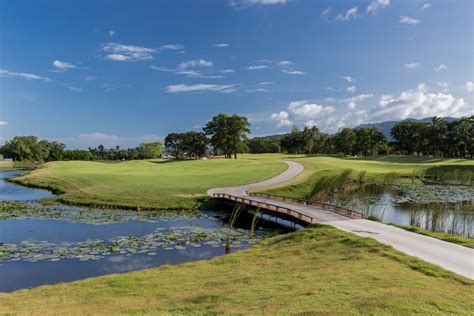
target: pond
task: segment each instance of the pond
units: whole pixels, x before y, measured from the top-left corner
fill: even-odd
[[[366,215],[386,223],[417,226],[431,231],[451,233],[467,237],[473,237],[474,231],[474,187],[468,186],[431,185],[415,184],[387,185],[373,183],[359,186],[346,192],[336,194],[330,202],[348,207],[362,212]]]
[[[231,251],[243,249],[264,238],[283,232],[279,229],[260,226],[252,234],[246,222],[236,223],[236,228],[230,230],[225,220],[229,215],[229,211],[204,211],[196,210],[182,211],[140,212],[125,210],[110,210],[90,209],[59,204],[46,206],[38,203],[39,199],[50,198],[54,195],[48,191],[20,186],[6,181],[6,178],[18,176],[23,171],[0,171],[0,243],[0,291],[10,291],[42,285],[75,280],[112,273],[120,273],[159,266],[165,264],[174,264],[197,260],[207,259],[228,253],[227,241]]]

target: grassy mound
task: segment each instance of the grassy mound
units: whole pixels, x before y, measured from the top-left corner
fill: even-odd
[[[474,282],[412,257],[403,254],[370,238],[363,238],[323,225],[315,225],[301,231],[271,238],[247,250],[211,260],[158,268],[123,274],[110,275],[76,282],[19,291],[11,294],[0,294],[0,313],[36,314],[41,315],[56,312],[69,315],[76,314],[105,314],[130,313],[149,314],[172,313],[234,313],[257,314],[292,313],[325,314],[433,314],[472,314],[474,310]]]
[[[194,206],[198,199],[205,197],[206,191],[214,187],[231,186],[260,181],[274,176],[282,172],[287,168],[285,164],[275,161],[223,160],[201,160],[199,161],[134,161],[119,163],[81,162],[77,161],[48,163],[26,175],[14,180],[22,184],[47,188],[60,193],[59,197],[61,201],[78,204],[96,206],[113,206],[146,209],[189,208]]]

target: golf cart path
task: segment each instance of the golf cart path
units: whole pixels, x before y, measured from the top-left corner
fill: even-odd
[[[295,177],[304,171],[304,166],[294,161],[282,161],[288,165],[288,169],[282,173],[270,179],[255,183],[232,187],[218,188],[208,190],[208,195],[213,196],[213,194],[227,194],[257,202],[269,203],[297,211],[312,218],[317,222],[323,223],[354,234],[364,237],[370,237],[384,244],[389,245],[400,251],[431,263],[436,264],[446,269],[466,277],[470,279],[474,279],[474,249],[462,246],[412,232],[386,224],[362,219],[351,219],[342,215],[325,210],[299,204],[255,196],[248,196],[247,191],[258,188],[279,184]]]

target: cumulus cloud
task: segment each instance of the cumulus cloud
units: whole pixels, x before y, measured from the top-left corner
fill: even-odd
[[[292,124],[293,123],[289,120],[289,116],[288,112],[284,111],[280,111],[279,113],[274,113],[271,115],[271,119],[278,122],[277,128],[284,127],[291,126]]]
[[[356,86],[354,85],[352,86],[348,86],[350,87],[346,88],[347,91],[353,93],[356,91]]]
[[[374,95],[372,94],[362,94],[346,99],[345,101],[347,104],[348,109],[355,109],[358,103],[370,98]]]
[[[468,81],[467,83],[466,81],[464,88],[465,86],[465,90],[469,93],[474,93],[474,82],[470,81]]]
[[[331,106],[325,106],[314,103],[310,103],[307,101],[301,100],[303,101],[294,101],[289,103],[288,108],[289,112],[294,115],[299,117],[310,118],[314,118],[318,116],[334,112],[336,110]]]
[[[279,64],[277,65],[281,66],[286,67],[284,66],[289,66],[293,64],[293,62],[287,60],[283,60],[277,63]]]
[[[444,88],[448,88],[448,83],[445,81],[440,81],[436,83],[438,84],[437,85],[440,87],[446,89]]]
[[[0,69],[0,77],[17,77],[22,78],[28,80],[34,80],[51,81],[51,79],[47,77],[45,77],[30,73],[18,72],[12,72],[5,69]]]
[[[166,87],[166,92],[171,93],[195,92],[234,92],[236,84],[228,85],[205,84],[195,84],[191,85],[181,84],[177,84],[175,85],[170,85]]]
[[[422,118],[430,116],[452,116],[457,117],[468,114],[472,111],[467,103],[461,98],[456,98],[450,94],[438,93],[430,93],[426,85],[422,83],[415,89],[402,91],[399,96],[384,95],[380,98],[378,107],[374,110],[373,119],[380,120],[398,118],[402,119],[411,118]]]
[[[65,62],[57,60],[54,60],[52,64],[58,71],[65,71],[70,69],[74,69],[77,68],[76,66],[69,62]]]
[[[109,36],[114,36],[116,34],[114,30],[111,30],[107,33],[109,33]]]
[[[448,67],[446,65],[442,64],[441,64],[435,69],[438,71],[440,71],[448,69]]]
[[[355,82],[355,79],[350,76],[344,76],[343,79],[350,83]]]
[[[131,61],[133,62],[153,59],[153,55],[156,51],[156,49],[149,48],[131,45],[125,45],[111,42],[102,45],[101,50],[107,54],[104,58],[108,60],[121,62],[126,61]]]
[[[213,47],[223,48],[231,46],[227,43],[217,43],[213,45],[215,46]]]
[[[336,20],[347,21],[349,21],[357,17],[358,7],[356,6],[352,8],[348,9],[344,15],[340,14],[336,16]]]
[[[404,64],[404,67],[409,69],[413,69],[417,68],[422,64],[415,62],[410,63]]]
[[[368,14],[375,14],[377,11],[378,10],[382,8],[390,5],[390,0],[374,0],[368,5],[367,10],[366,10]]]
[[[8,122],[4,121],[0,121],[0,126],[4,126],[8,124]]]
[[[420,20],[406,16],[400,16],[400,18],[399,23],[411,25],[416,25],[422,22]]]
[[[423,3],[422,9],[424,9],[422,10],[427,9],[431,7],[431,4],[430,3],[426,3],[424,5]]]

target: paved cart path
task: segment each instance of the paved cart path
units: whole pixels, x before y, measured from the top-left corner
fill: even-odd
[[[440,266],[446,269],[474,280],[474,249],[447,242],[412,232],[389,225],[364,219],[354,219],[329,211],[299,204],[255,196],[248,196],[247,191],[258,188],[279,184],[295,177],[304,171],[304,166],[294,161],[282,161],[288,165],[288,169],[279,175],[270,179],[255,183],[232,187],[210,189],[207,194],[213,197],[213,194],[226,194],[252,201],[267,203],[299,212],[313,219],[314,221],[330,225],[342,230],[353,233],[360,236],[373,238],[382,243],[389,245],[402,252]]]

